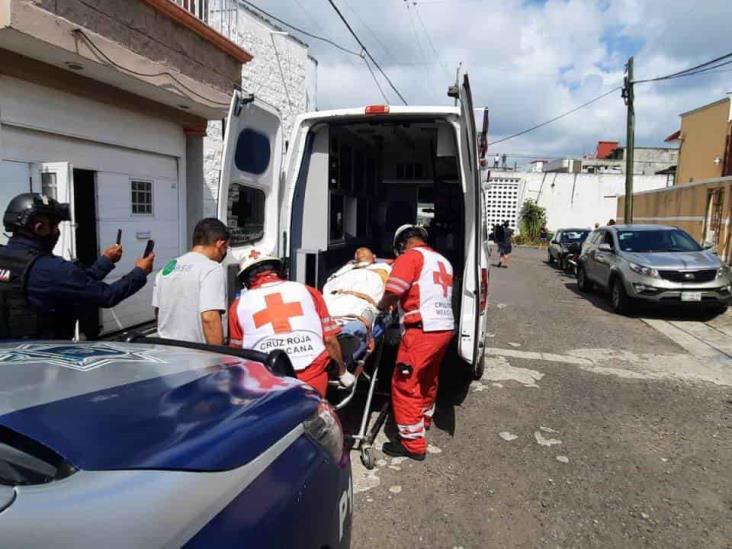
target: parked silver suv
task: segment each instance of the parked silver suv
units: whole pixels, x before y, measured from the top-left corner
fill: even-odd
[[[594,231],[587,239],[583,246],[578,269],[578,285],[581,291],[588,291],[597,286],[609,291],[613,310],[621,314],[629,312],[636,299],[664,304],[688,304],[696,306],[712,306],[720,312],[725,311],[732,298],[732,275],[729,268],[710,249],[704,249],[686,232],[675,227],[631,224],[603,227]]]

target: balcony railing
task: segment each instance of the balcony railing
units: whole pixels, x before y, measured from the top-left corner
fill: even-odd
[[[238,17],[240,8],[240,4],[239,0],[170,0],[185,9],[199,19],[206,23],[212,28],[233,42],[238,44]]]

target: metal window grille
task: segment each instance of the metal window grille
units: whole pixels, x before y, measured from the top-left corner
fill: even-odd
[[[131,210],[133,215],[153,215],[153,198],[152,181],[131,180]]]

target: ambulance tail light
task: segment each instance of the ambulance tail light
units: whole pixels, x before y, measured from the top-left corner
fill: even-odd
[[[387,114],[391,111],[389,105],[370,105],[365,107],[365,115],[372,115]]]
[[[489,272],[487,268],[481,268],[481,278],[480,282],[481,286],[480,293],[480,311],[483,312],[486,310],[488,299],[489,277]]]
[[[326,400],[321,401],[317,410],[310,419],[306,420],[303,424],[306,434],[334,458],[335,463],[340,463],[343,455],[344,443],[344,439],[342,427],[339,419],[334,409]]]

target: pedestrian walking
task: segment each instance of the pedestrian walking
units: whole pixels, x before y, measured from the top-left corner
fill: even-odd
[[[328,384],[328,367],[332,361],[336,363],[340,385],[350,387],[355,381],[355,376],[346,369],[337,335],[342,331],[337,323],[331,318],[322,294],[316,289],[297,282],[287,280],[282,276],[283,264],[281,259],[265,255],[253,249],[242,262],[238,277],[246,289],[232,304],[229,310],[229,346],[260,351],[266,353],[278,348],[286,352],[292,362],[297,378],[310,385],[325,397]]]
[[[545,223],[543,223],[540,228],[539,232],[540,248],[545,248],[547,247],[548,235],[548,231]]]
[[[221,263],[227,254],[230,237],[229,229],[219,219],[207,218],[198,222],[194,228],[191,251],[168,262],[158,274],[155,281],[152,304],[156,311],[158,334],[164,338],[216,345],[224,345],[224,334],[222,316],[226,309],[226,283],[225,272]]]
[[[394,238],[394,250],[397,257],[386,285],[386,290],[379,306],[379,310],[390,310],[399,302],[403,331],[392,379],[392,407],[399,434],[398,440],[386,442],[381,449],[386,455],[398,457],[404,456],[420,461],[425,459],[427,447],[426,430],[430,427],[435,409],[439,371],[448,346],[454,335],[454,321],[452,309],[453,271],[450,261],[427,245],[428,232],[421,226],[405,225],[397,229]]]
[[[154,254],[137,260],[133,269],[116,282],[108,285],[102,281],[115,267],[123,253],[122,247],[116,244],[108,247],[90,268],[54,255],[53,250],[60,236],[59,223],[70,220],[69,204],[60,203],[48,196],[36,193],[23,193],[13,198],[7,207],[3,219],[5,230],[12,234],[6,246],[0,246],[0,339],[74,339],[78,319],[98,307],[111,308],[138,291],[144,286],[153,267]]]
[[[509,221],[505,220],[502,227],[502,239],[499,243],[499,258],[498,267],[508,267],[510,262],[510,256],[512,252],[512,245],[513,231],[509,225]]]

